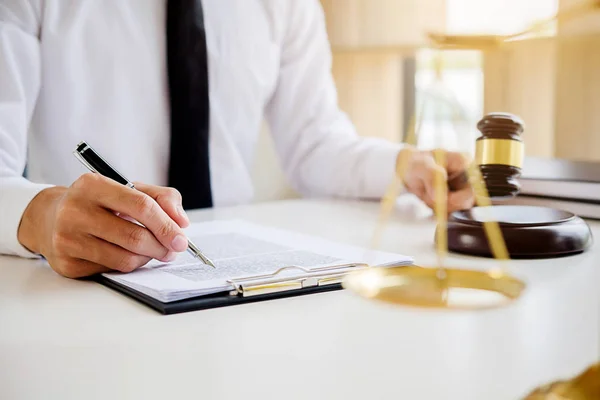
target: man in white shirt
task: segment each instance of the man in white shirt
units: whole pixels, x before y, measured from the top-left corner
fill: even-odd
[[[406,187],[431,206],[434,171],[450,174],[465,168],[461,156],[449,152],[447,169],[437,168],[430,153],[376,139],[359,138],[347,116],[338,109],[335,86],[330,73],[331,54],[319,0],[94,0],[1,0],[0,5],[0,253],[34,258],[43,255],[60,275],[77,278],[109,270],[129,272],[153,259],[167,260],[188,247],[181,229],[189,224],[181,202],[189,208],[217,207],[249,202],[253,196],[250,173],[261,122],[266,118],[282,165],[292,185],[304,196],[335,196],[351,198],[380,198],[394,177],[398,161],[407,161]],[[86,174],[71,153],[80,141],[85,139],[125,175],[136,182],[137,192],[99,175]],[[450,194],[448,210],[468,208],[473,204],[472,190],[468,188]],[[115,214],[124,214],[146,225],[145,229]],[[27,178],[22,177],[27,164]]]

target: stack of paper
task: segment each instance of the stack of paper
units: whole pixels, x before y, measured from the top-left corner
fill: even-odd
[[[329,241],[320,238],[235,220],[236,221],[221,221],[193,224],[186,232],[188,236],[215,264],[216,268],[205,265],[187,253],[181,253],[175,262],[165,263],[154,261],[130,274],[112,273],[103,274],[108,278],[165,303],[205,295],[232,290],[234,286],[227,280],[273,273],[283,267],[295,266],[310,270],[327,266],[336,266],[351,263],[366,263],[372,266],[407,265],[413,262],[412,258],[395,254],[372,251]]]

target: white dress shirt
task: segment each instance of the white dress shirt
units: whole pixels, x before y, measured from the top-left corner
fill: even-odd
[[[49,185],[68,186],[86,171],[71,154],[78,142],[85,139],[131,180],[166,186],[169,154],[169,110],[166,68],[166,0],[1,0],[0,5],[0,253],[34,257],[17,241],[17,232],[22,214],[33,197]],[[340,196],[356,198],[379,198],[393,178],[395,161],[400,145],[376,139],[359,138],[347,116],[338,108],[336,91],[330,70],[331,57],[322,8],[318,0],[203,0],[209,60],[210,114],[210,163],[214,205],[218,207],[250,202],[253,197],[251,173],[255,148],[263,119],[268,122],[281,164],[290,182],[297,191],[306,196]],[[27,179],[21,177],[27,163]]]

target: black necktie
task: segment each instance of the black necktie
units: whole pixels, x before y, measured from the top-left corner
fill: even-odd
[[[212,207],[212,199],[209,164],[209,103],[207,49],[203,10],[201,0],[167,0],[167,63],[169,82],[171,121],[171,140],[168,185],[180,191],[183,198],[183,208],[194,209]]]

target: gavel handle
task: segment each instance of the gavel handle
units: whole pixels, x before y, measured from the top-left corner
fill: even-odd
[[[458,191],[465,188],[469,186],[469,181],[468,176],[466,171],[462,171],[450,176],[447,183],[448,185],[449,191]]]

